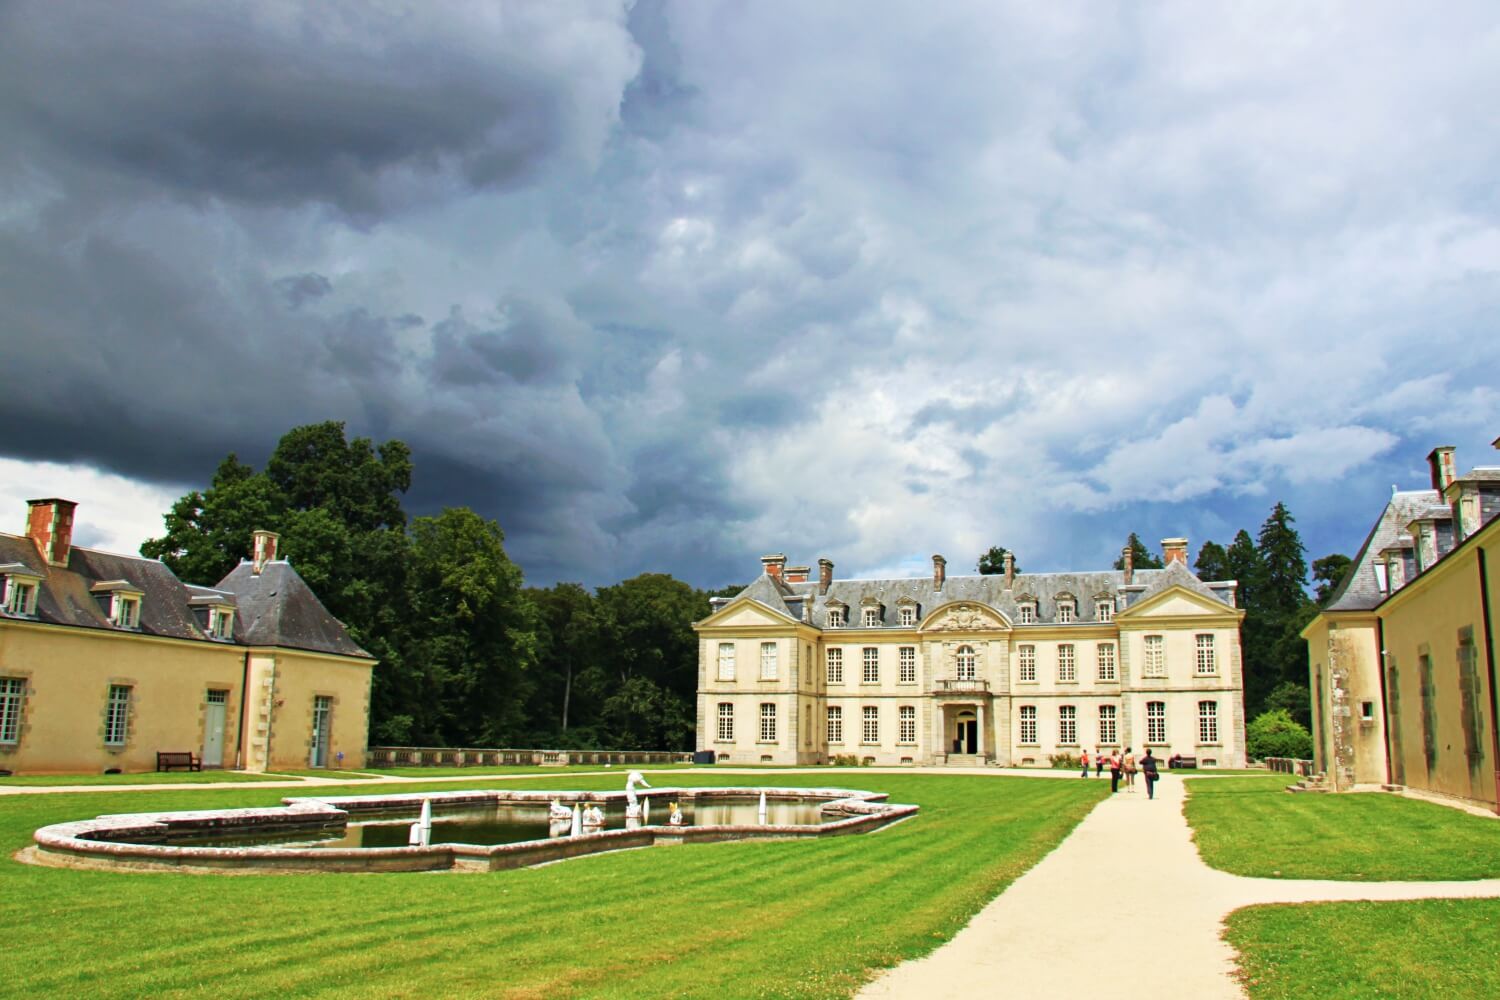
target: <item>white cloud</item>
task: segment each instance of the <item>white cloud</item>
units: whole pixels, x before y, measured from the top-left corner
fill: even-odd
[[[165,534],[163,516],[179,496],[190,488],[150,484],[83,465],[22,461],[0,457],[0,510],[10,522],[1,529],[13,534],[26,533],[26,500],[59,497],[77,502],[73,540],[79,546],[124,554],[138,554],[142,541]]]

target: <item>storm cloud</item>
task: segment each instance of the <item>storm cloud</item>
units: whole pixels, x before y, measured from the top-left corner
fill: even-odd
[[[1379,4],[1235,8],[972,4],[880,5],[878,17],[838,5],[681,3],[493,4],[65,2],[0,7],[0,469],[55,471],[67,465],[170,494],[203,483],[227,451],[258,462],[293,424],[341,418],[353,433],[407,440],[417,460],[411,511],[464,503],[499,521],[530,580],[603,583],[651,568],[709,586],[748,578],[763,550],[834,558],[843,573],[912,569],[937,550],[961,568],[994,543],[1016,549],[1027,568],[1087,568],[1113,556],[1125,532],[1222,538],[1285,498],[1316,551],[1353,548],[1391,482],[1420,483],[1420,456],[1441,437],[1474,462],[1500,427],[1500,341],[1489,328],[1500,300],[1500,207],[1492,183],[1500,145],[1484,96],[1500,90],[1495,21],[1485,5],[1449,5],[1437,16]]]

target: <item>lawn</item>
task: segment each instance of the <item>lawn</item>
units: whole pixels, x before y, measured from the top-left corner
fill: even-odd
[[[1381,793],[1339,794],[1286,794],[1289,775],[1190,781],[1186,813],[1202,858],[1211,866],[1242,876],[1365,881],[1408,880],[1466,880],[1500,877],[1500,822],[1427,802]]]
[[[527,774],[543,775],[552,774],[560,775],[584,773],[588,774],[614,772],[627,774],[632,770],[647,772],[669,770],[693,770],[695,766],[691,764],[625,765],[578,764],[562,766],[519,765],[468,766],[409,766],[390,768],[363,768],[364,772],[372,775],[429,778],[446,777]]]
[[[277,777],[311,777],[342,781],[372,780],[380,776],[371,772],[342,769],[293,769],[291,770],[278,770],[267,774]]]
[[[1228,919],[1227,939],[1240,953],[1241,977],[1252,1000],[1344,1000],[1351,997],[1399,997],[1409,1000],[1472,998],[1482,1000],[1495,996],[1495,969],[1500,960],[1500,899],[1258,906],[1235,911]]]
[[[921,804],[920,816],[874,834],[795,842],[752,842],[655,848],[601,855],[536,869],[471,875],[431,874],[220,877],[46,869],[0,860],[0,921],[7,945],[0,955],[0,991],[17,995],[143,997],[406,997],[451,996],[561,997],[845,997],[878,969],[930,951],[952,937],[981,907],[1042,857],[1108,792],[1103,783],[988,777],[845,773],[777,775],[777,785],[831,785],[887,791],[893,801]],[[10,797],[0,813],[0,845],[7,854],[26,845],[35,826],[107,812],[253,805],[279,801],[282,790],[240,789]],[[620,788],[622,775],[590,777],[554,773],[518,783],[539,788]],[[764,778],[688,771],[672,778],[678,784],[757,784]]]
[[[15,775],[0,778],[0,785],[30,786],[41,787],[45,786],[163,784],[194,784],[224,782],[242,782],[249,783],[285,779],[285,775],[251,773],[239,771],[211,770],[196,772],[152,772],[109,774],[93,773],[65,775]]]

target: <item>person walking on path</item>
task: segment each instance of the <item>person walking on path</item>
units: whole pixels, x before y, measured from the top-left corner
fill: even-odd
[[[1121,759],[1118,752],[1111,752],[1109,763],[1111,772],[1111,793],[1117,793],[1121,774]]]
[[[1099,748],[1096,746],[1095,755],[1096,777],[1101,777],[1104,766],[1104,755],[1101,754]]]
[[[1143,775],[1148,796],[1148,800],[1154,799],[1154,785],[1159,778],[1159,774],[1156,760],[1152,755],[1149,745],[1146,752],[1139,764]]]
[[[1127,747],[1123,761],[1123,765],[1126,781],[1127,791],[1134,791],[1135,782],[1137,770],[1137,762],[1132,752],[1131,748]]]
[[[1080,777],[1085,778],[1089,777],[1090,760],[1088,751],[1083,749],[1081,757],[1082,769]]]

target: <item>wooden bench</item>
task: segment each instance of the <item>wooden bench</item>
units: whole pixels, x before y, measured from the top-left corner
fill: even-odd
[[[159,772],[180,768],[192,771],[201,771],[201,761],[190,752],[157,752],[156,757],[157,763],[155,769]]]
[[[1194,756],[1180,756],[1175,759],[1175,764],[1170,757],[1168,763],[1169,768],[1174,770],[1181,769],[1197,769],[1197,758]]]

